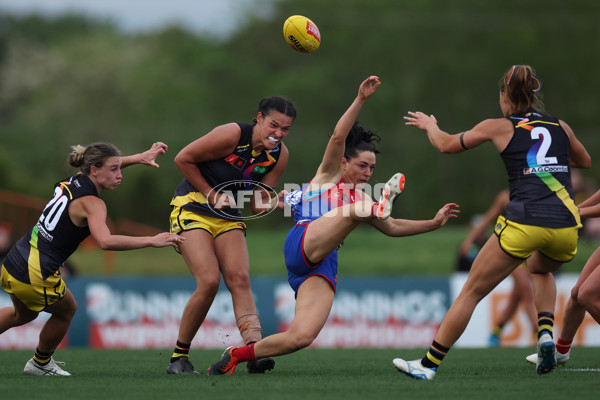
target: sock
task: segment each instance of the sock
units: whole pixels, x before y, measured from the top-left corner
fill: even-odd
[[[559,338],[556,343],[556,349],[559,353],[564,354],[565,354],[570,350],[573,340],[569,341],[566,341]]]
[[[33,358],[36,363],[41,366],[47,365],[50,362],[53,352],[47,353],[41,352],[37,347],[36,350],[35,354]]]
[[[177,341],[174,350],[173,354],[170,360],[171,363],[176,361],[179,357],[189,357],[189,353],[191,345],[192,344],[187,344]]]
[[[547,312],[539,312],[538,315],[538,340],[544,333],[548,333],[552,338],[553,334],[554,314]]]
[[[251,343],[251,344],[237,348],[232,351],[232,356],[236,358],[239,362],[244,362],[252,360],[256,360],[255,354],[254,353],[254,349],[255,343]]]
[[[421,362],[423,366],[429,368],[438,370],[437,369],[443,360],[449,350],[449,348],[441,345],[434,340],[426,356],[422,358]]]

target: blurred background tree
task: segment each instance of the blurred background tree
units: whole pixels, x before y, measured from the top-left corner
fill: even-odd
[[[442,128],[453,133],[470,128],[482,119],[500,117],[497,82],[505,70],[514,63],[531,64],[542,79],[547,111],[569,122],[595,160],[598,153],[598,75],[593,71],[600,62],[600,2],[580,0],[485,1],[469,0],[368,0],[292,1],[274,0],[274,15],[267,20],[259,18],[260,6],[247,18],[247,24],[224,41],[175,27],[144,34],[126,34],[110,23],[72,14],[56,17],[0,15],[0,188],[47,198],[53,183],[73,172],[66,162],[71,145],[105,141],[115,143],[125,155],[144,150],[157,139],[169,144],[169,152],[159,160],[161,169],[131,168],[124,171],[124,186],[115,192],[103,194],[111,217],[132,219],[165,229],[169,212],[168,204],[181,175],[172,162],[179,149],[220,124],[235,121],[252,122],[260,97],[283,94],[297,106],[298,118],[286,142],[292,153],[289,166],[280,183],[301,183],[313,175],[333,126],[355,96],[360,82],[369,74],[379,75],[384,85],[362,110],[358,121],[382,135],[381,152],[373,182],[386,180],[391,173],[401,170],[407,177],[407,189],[393,214],[407,218],[429,218],[446,201],[461,203],[463,224],[470,216],[486,209],[495,193],[508,185],[499,155],[491,145],[453,157],[436,152],[421,131],[404,125],[402,118],[409,109],[435,114]],[[308,16],[319,26],[323,42],[316,54],[299,54],[287,47],[282,35],[283,20],[294,13]],[[257,222],[268,226],[281,223],[281,217],[272,215]],[[585,176],[600,182],[600,170],[584,171]]]

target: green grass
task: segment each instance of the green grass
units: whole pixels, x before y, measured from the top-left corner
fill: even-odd
[[[31,351],[0,351],[0,370],[3,394],[10,398],[42,397],[46,400],[63,399],[222,399],[276,399],[280,400],[311,399],[387,399],[394,398],[417,399],[504,399],[543,398],[547,400],[570,398],[596,398],[599,373],[600,348],[574,348],[570,363],[544,376],[537,375],[534,366],[525,362],[523,358],[534,350],[530,349],[495,348],[491,349],[452,349],[434,381],[426,382],[409,379],[396,371],[391,363],[392,358],[399,356],[410,359],[422,357],[424,350],[372,349],[324,350],[307,349],[293,354],[277,358],[276,369],[264,375],[249,375],[242,364],[233,376],[208,377],[203,374],[194,376],[168,376],[165,371],[171,350],[105,350],[73,349],[59,350],[55,357],[68,363],[63,367],[74,375],[70,377],[32,377],[21,374],[25,363],[31,356]],[[192,350],[192,359],[199,371],[203,371],[221,356],[218,350]]]
[[[458,247],[467,233],[467,229],[459,225],[449,225],[439,230],[421,235],[398,238],[390,238],[370,227],[360,227],[349,236],[340,251],[339,275],[445,275],[453,272]],[[156,276],[188,276],[189,272],[182,258],[171,248],[151,248],[128,251],[107,253],[100,250],[88,250],[81,248],[72,257],[72,261],[83,275],[102,275],[106,273],[105,260],[112,255],[113,261],[109,274]],[[286,275],[283,254],[283,244],[287,231],[284,227],[270,230],[248,229],[247,240],[250,256],[252,275]],[[578,254],[574,260],[563,267],[562,272],[580,272],[586,260],[596,248],[598,243],[580,240]]]

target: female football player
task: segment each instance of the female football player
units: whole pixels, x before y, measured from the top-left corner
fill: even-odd
[[[288,149],[283,143],[296,117],[296,111],[291,102],[281,97],[269,97],[260,101],[254,124],[240,123],[230,123],[216,127],[210,132],[183,148],[176,157],[175,162],[184,177],[176,189],[171,204],[171,232],[177,233],[188,240],[179,249],[196,282],[196,288],[185,306],[181,320],[177,341],[167,369],[168,374],[197,374],[188,357],[192,341],[208,313],[219,287],[221,275],[232,297],[235,319],[244,343],[252,343],[262,339],[262,331],[250,285],[249,272],[249,259],[245,237],[246,226],[235,198],[242,199],[240,192],[246,191],[255,193],[251,200],[251,209],[254,214],[267,212],[278,206],[281,196],[270,198],[268,190],[276,185],[288,162]],[[247,365],[249,373],[262,373],[274,367],[274,359],[261,359]]]
[[[552,273],[574,257],[577,249],[578,231],[582,226],[579,211],[574,202],[570,171],[571,167],[590,168],[591,158],[570,127],[564,121],[543,113],[543,105],[538,95],[542,83],[529,65],[514,65],[505,73],[500,82],[499,102],[504,118],[484,120],[471,129],[457,135],[450,135],[439,128],[435,117],[419,112],[409,112],[405,123],[426,131],[431,144],[442,153],[458,153],[491,141],[504,161],[510,184],[510,201],[505,210],[505,215],[498,218],[495,227],[495,235],[489,238],[475,259],[466,282],[457,298],[448,311],[427,354],[420,360],[406,361],[398,357],[392,361],[398,370],[416,379],[432,380],[449,349],[463,333],[477,304],[526,259],[531,276],[538,315],[538,374],[551,372],[556,365],[555,350],[552,334],[556,296],[556,286]]]
[[[59,269],[83,240],[91,234],[100,248],[104,250],[126,250],[150,247],[178,246],[184,239],[173,233],[164,232],[152,237],[136,237],[111,234],[106,222],[107,214],[106,204],[100,197],[102,190],[115,190],[122,182],[121,168],[134,164],[144,164],[158,167],[155,160],[158,155],[166,153],[167,146],[161,142],[153,144],[146,152],[122,158],[117,150],[112,144],[98,143],[86,147],[74,145],[68,161],[72,166],[80,168],[80,172],[55,184],[53,197],[43,211],[36,225],[17,241],[7,255],[1,267],[0,283],[3,290],[10,294],[13,306],[0,309],[0,333],[34,320],[42,310],[51,315],[40,332],[39,343],[34,356],[25,364],[24,373],[30,375],[70,376],[52,358],[53,353],[67,332],[77,308],[74,298],[61,277]]]
[[[386,235],[395,237],[419,234],[439,228],[458,213],[457,204],[447,204],[430,220],[419,221],[389,218],[394,198],[401,192],[404,186],[404,176],[398,172],[386,183],[379,201],[374,203],[367,194],[360,190],[369,180],[375,167],[377,150],[373,147],[373,141],[379,139],[375,134],[364,129],[354,122],[365,101],[378,89],[381,84],[378,77],[370,76],[360,86],[357,97],[338,122],[325,150],[321,163],[312,179],[299,190],[286,195],[285,203],[291,206],[296,224],[289,232],[284,245],[284,251],[289,283],[296,294],[295,316],[288,331],[269,336],[255,343],[242,347],[231,347],[225,350],[222,359],[209,368],[208,375],[229,375],[234,372],[238,363],[268,357],[292,353],[310,345],[325,325],[333,303],[337,280],[338,250],[347,236],[362,222],[368,223]]]

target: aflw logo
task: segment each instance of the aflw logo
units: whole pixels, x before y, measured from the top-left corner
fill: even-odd
[[[216,204],[206,203],[215,213],[227,219],[246,220],[255,219],[267,215],[277,208],[278,201],[276,190],[261,182],[241,180],[234,180],[222,183],[216,186],[209,192],[208,197],[211,198],[217,193],[217,200]],[[258,210],[265,210],[254,214],[249,210],[253,209]],[[235,210],[239,211],[237,216],[231,212]],[[249,216],[241,214],[244,209]],[[263,196],[263,192],[267,192],[268,196]],[[275,204],[271,204],[274,200]]]

